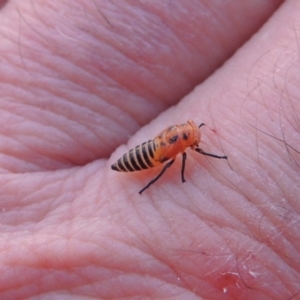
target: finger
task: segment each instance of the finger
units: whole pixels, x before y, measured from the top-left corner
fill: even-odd
[[[149,2],[142,5],[138,2],[91,1],[66,3],[61,1],[53,4],[25,1],[8,2],[1,12],[3,42],[1,46],[2,60],[0,133],[3,137],[0,147],[3,158],[1,165],[3,171],[18,172],[61,168],[73,165],[80,165],[100,157],[107,157],[116,146],[126,141],[131,134],[166,108],[174,104],[225,61],[247,38],[253,34],[276,8],[281,1],[271,1],[269,5],[264,5],[265,1],[258,1],[247,7],[235,1],[225,5],[217,0],[206,5],[200,1],[170,2]]]

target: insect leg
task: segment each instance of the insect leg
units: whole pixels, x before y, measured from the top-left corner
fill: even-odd
[[[227,159],[227,156],[220,156],[213,154],[205,152],[201,149],[199,148],[197,148],[194,150],[201,154],[212,157],[220,159]]]
[[[197,127],[200,128],[206,124],[204,123],[202,123]]]
[[[184,151],[182,154],[182,166],[181,173],[182,183],[186,182],[185,181],[184,175],[185,165],[186,160],[187,156],[187,155]]]
[[[143,191],[147,189],[151,185],[159,179],[170,166],[174,163],[175,159],[172,160],[166,164],[162,170],[158,175],[158,176],[151,180],[143,189],[139,191],[139,194],[142,194]]]

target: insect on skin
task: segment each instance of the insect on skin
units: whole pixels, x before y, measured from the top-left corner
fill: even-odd
[[[185,151],[188,147],[203,155],[209,156],[220,159],[227,159],[227,156],[220,156],[205,152],[200,148],[198,146],[201,140],[201,135],[200,128],[206,124],[202,123],[197,127],[194,121],[188,120],[186,123],[169,127],[164,130],[152,140],[145,142],[126,153],[114,163],[111,167],[113,170],[121,172],[133,172],[160,166],[165,162],[167,162],[157,177],[153,179],[141,190],[138,192],[141,194],[162,176],[167,169],[174,163],[176,157],[180,152],[182,155],[182,161],[181,176],[182,182],[185,182],[184,173],[187,155]]]

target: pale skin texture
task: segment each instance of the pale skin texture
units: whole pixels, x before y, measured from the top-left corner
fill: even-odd
[[[1,266],[0,299],[74,299],[300,299],[300,184],[300,125],[300,2],[287,0],[280,8],[281,1],[248,1],[248,8],[236,1],[145,1],[21,1],[10,1],[1,9],[0,26],[1,39],[0,158],[0,262]],[[189,119],[206,124],[201,130],[203,141],[200,145],[205,151],[228,156],[228,161],[209,158],[188,150],[184,185],[180,179],[181,156],[156,184],[139,196],[138,191],[159,173],[160,169],[128,174],[111,171],[110,165],[129,149],[153,137],[169,125],[185,122]]]

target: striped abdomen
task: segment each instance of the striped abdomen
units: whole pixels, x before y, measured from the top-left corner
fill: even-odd
[[[158,164],[154,160],[154,154],[156,149],[155,144],[153,140],[149,140],[131,150],[125,154],[114,163],[111,167],[114,170],[122,172],[132,172],[150,168],[155,166]]]

